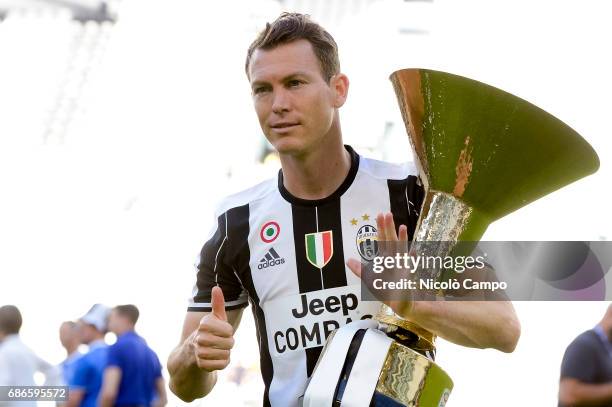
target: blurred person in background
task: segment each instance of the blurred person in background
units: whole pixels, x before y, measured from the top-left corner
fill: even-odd
[[[161,365],[155,352],[149,347],[144,339],[135,332],[135,326],[139,317],[139,311],[136,306],[129,304],[116,306],[111,312],[109,320],[109,330],[117,335],[117,342],[109,347],[107,365],[104,374],[100,403],[100,407],[161,407],[166,405],[167,399],[165,384],[161,371]]]
[[[559,407],[599,406],[603,407],[612,406],[612,303],[600,322],[594,328],[580,334],[567,348],[563,357],[561,367],[559,397]]]
[[[36,385],[34,378],[35,372],[42,372],[45,376],[45,385],[57,385],[59,378],[59,369],[50,364],[39,357],[22,342],[19,334],[22,324],[22,316],[18,308],[12,305],[5,305],[0,308],[0,386],[32,386]],[[35,407],[37,402],[31,401],[0,401],[0,406],[5,407]]]
[[[69,397],[66,405],[69,407],[98,407],[98,398],[102,384],[103,371],[106,365],[108,347],[104,340],[107,330],[108,316],[110,312],[109,308],[100,304],[95,304],[84,316],[79,319],[77,324],[81,343],[88,346],[88,351],[76,361],[74,368],[74,375],[68,384],[69,388]]]
[[[207,395],[216,383],[217,371],[228,366],[235,333],[245,307],[250,301],[257,326],[261,371],[265,386],[263,406],[296,407],[329,333],[354,319],[370,318],[379,308],[379,302],[360,301],[360,252],[355,243],[360,226],[383,234],[389,240],[408,240],[414,233],[424,193],[414,164],[397,165],[360,157],[351,147],[343,145],[339,111],[347,99],[349,84],[347,76],[341,73],[336,42],[327,31],[303,14],[285,13],[265,28],[248,49],[245,70],[250,83],[254,107],[264,134],[279,156],[281,165],[278,177],[226,198],[216,212],[217,222],[201,251],[193,294],[184,323],[180,343],[169,356],[170,389],[186,402]],[[513,351],[520,335],[520,325],[510,301],[404,302],[389,304],[398,315],[449,341],[465,346]]]
[[[67,385],[72,380],[75,370],[76,362],[82,355],[78,350],[80,343],[81,345],[79,330],[76,322],[72,321],[65,321],[60,325],[59,334],[60,343],[66,351],[66,358],[60,365],[63,381]]]

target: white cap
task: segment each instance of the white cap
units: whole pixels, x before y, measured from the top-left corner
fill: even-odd
[[[107,328],[108,319],[111,309],[101,304],[94,304],[90,309],[80,320],[88,324],[94,325],[100,332],[106,332]]]

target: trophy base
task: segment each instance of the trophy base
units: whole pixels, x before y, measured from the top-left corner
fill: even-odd
[[[407,405],[401,403],[379,392],[375,392],[369,405],[369,407],[407,407]],[[344,380],[339,383],[339,387],[338,394],[342,395],[347,382]],[[341,407],[341,402],[336,399],[332,405],[334,407]]]
[[[436,364],[424,355],[397,342],[393,342],[390,347],[381,370],[372,400],[369,405],[373,407],[406,407],[425,406],[444,407],[453,387],[452,379]],[[355,334],[348,351],[334,398],[333,406],[340,406],[348,379],[366,330],[360,330]]]

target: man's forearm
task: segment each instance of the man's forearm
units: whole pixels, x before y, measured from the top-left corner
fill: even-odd
[[[68,399],[66,403],[66,407],[79,407],[84,396],[84,391],[80,389],[76,390],[77,389],[70,389],[68,393]]]
[[[114,395],[110,395],[106,393],[102,393],[102,395],[100,398],[100,402],[99,407],[113,407],[116,400],[116,396]]]
[[[436,335],[459,345],[480,348],[493,348],[506,352],[511,352],[515,349],[520,333],[520,325],[510,302],[504,301],[428,301],[414,302],[407,318]]]
[[[216,371],[209,372],[198,367],[196,361],[193,349],[191,343],[191,336],[180,345],[173,351],[169,357],[167,366],[170,376],[169,387],[171,391],[184,401],[189,402],[207,395],[212,389],[216,382]]]
[[[156,402],[154,405],[157,407],[163,407],[167,405],[168,399],[167,401],[167,396],[165,388],[165,382],[162,376],[159,376],[155,383],[158,397]]]
[[[560,384],[559,399],[562,405],[570,407],[583,407],[609,405],[612,401],[612,383],[598,384],[590,384],[581,382],[575,379],[562,379]]]

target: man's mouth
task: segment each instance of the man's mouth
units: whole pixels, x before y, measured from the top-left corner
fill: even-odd
[[[291,127],[299,125],[299,122],[278,122],[280,123],[276,123],[270,126],[273,129],[282,129]]]

